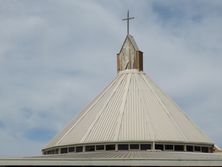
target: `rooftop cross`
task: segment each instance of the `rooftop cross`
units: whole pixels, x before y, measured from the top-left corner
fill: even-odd
[[[123,21],[127,21],[127,35],[129,35],[129,20],[134,19],[134,17],[129,17],[129,9],[127,13],[127,18],[122,19]]]

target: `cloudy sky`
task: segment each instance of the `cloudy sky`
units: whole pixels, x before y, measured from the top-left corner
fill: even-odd
[[[144,53],[144,70],[182,109],[216,144],[222,147],[222,37],[222,1],[201,0],[191,1],[158,0],[152,1],[114,0],[110,1],[106,0],[82,1],[67,0],[63,1],[59,0],[0,0],[0,126],[0,156],[10,156],[39,155],[41,148],[45,146],[54,135],[59,131],[74,117],[110,82],[116,77],[116,54],[119,50],[126,35],[126,24],[120,20],[125,17],[128,9],[136,19],[131,22],[131,32],[140,48]]]

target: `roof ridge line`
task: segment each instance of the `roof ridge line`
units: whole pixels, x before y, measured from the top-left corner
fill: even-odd
[[[141,101],[143,106],[142,109],[146,118],[150,121],[148,121],[149,128],[148,126],[149,131],[153,134],[152,135],[149,133],[150,138],[153,140],[155,139],[155,134],[152,129],[152,128],[149,127],[153,127],[154,128],[150,122],[152,121],[149,119],[150,115],[149,117],[150,114],[144,111],[146,110],[144,110],[145,106],[144,108],[145,103],[142,97],[141,96],[145,97],[144,96],[143,93],[140,97],[139,95],[140,101]],[[139,85],[140,84],[138,80],[138,76],[136,75],[135,79],[137,84]],[[141,75],[140,73],[139,75]]]
[[[127,98],[128,90],[129,92],[129,87],[131,80],[131,78],[132,74],[130,73],[131,74],[126,74],[128,75],[127,77],[127,81],[125,90],[122,100],[123,98],[124,103],[123,101],[120,107],[120,110],[119,115],[117,121],[117,125],[115,129],[114,140],[115,141],[117,141],[119,133],[120,133],[120,129],[121,123],[123,121],[121,121],[123,117],[125,106]]]
[[[108,87],[104,89],[103,94],[102,92],[100,96],[98,96],[98,97],[94,102],[91,106],[90,104],[90,108],[89,108],[84,112],[84,110],[83,111],[84,113],[78,118],[71,128],[62,136],[56,144],[57,146],[60,142],[61,144],[62,139],[67,135],[69,134],[69,133],[78,123],[86,114],[87,116],[87,114],[97,103],[104,95],[115,82],[117,79],[115,80],[114,81],[110,83]],[[120,75],[119,77],[121,77]]]
[[[80,141],[81,142],[85,141],[86,137],[89,135],[92,130],[92,129],[100,117],[110,100],[112,98],[118,87],[121,83],[123,81],[124,75],[122,76],[121,77],[120,81],[118,81],[118,82],[114,89],[112,93],[106,101],[104,106],[100,110],[96,116],[96,117],[92,123],[90,125],[88,129],[85,134]]]
[[[186,141],[187,139],[187,138],[183,133],[180,127],[176,121],[171,115],[169,111],[167,110],[165,105],[162,101],[157,95],[157,94],[153,89],[149,82],[145,79],[145,76],[142,76],[144,80],[147,84],[148,86],[151,90],[151,91],[156,98],[159,103],[163,108],[164,110],[167,114],[167,115],[172,121],[181,134],[184,138]]]
[[[200,131],[200,134],[204,137],[205,137],[212,142],[213,140],[207,135],[193,122],[186,114],[177,104],[178,103],[175,103],[167,94],[163,94],[171,101],[169,102],[173,103],[176,108],[180,110],[183,115],[191,124],[199,133]]]
[[[194,128],[202,135],[202,137],[208,138],[207,139],[212,142],[213,140],[200,129],[188,116],[177,104],[174,100],[170,99],[172,98],[166,94],[162,91],[161,90],[158,85],[157,85],[149,78],[151,80],[151,84],[152,84],[159,89],[161,94],[171,102],[180,112],[190,123],[193,127]],[[177,125],[180,127],[176,120],[174,119]],[[172,115],[170,111],[171,118],[172,117],[174,116]],[[186,139],[187,140],[188,140],[187,136]]]

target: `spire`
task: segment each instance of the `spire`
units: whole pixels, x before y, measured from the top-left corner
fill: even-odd
[[[127,21],[127,35],[125,40],[122,46],[120,51],[117,55],[117,72],[129,69],[136,69],[140,71],[143,71],[143,52],[140,51],[132,35],[129,34],[129,20],[134,19],[134,17],[130,17],[129,14],[129,10],[127,13],[127,18],[123,19],[123,21]]]

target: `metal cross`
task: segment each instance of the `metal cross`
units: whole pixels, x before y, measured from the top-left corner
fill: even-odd
[[[127,21],[127,35],[129,35],[129,20],[134,19],[134,17],[129,17],[129,9],[127,13],[127,18],[122,19],[123,21]]]

